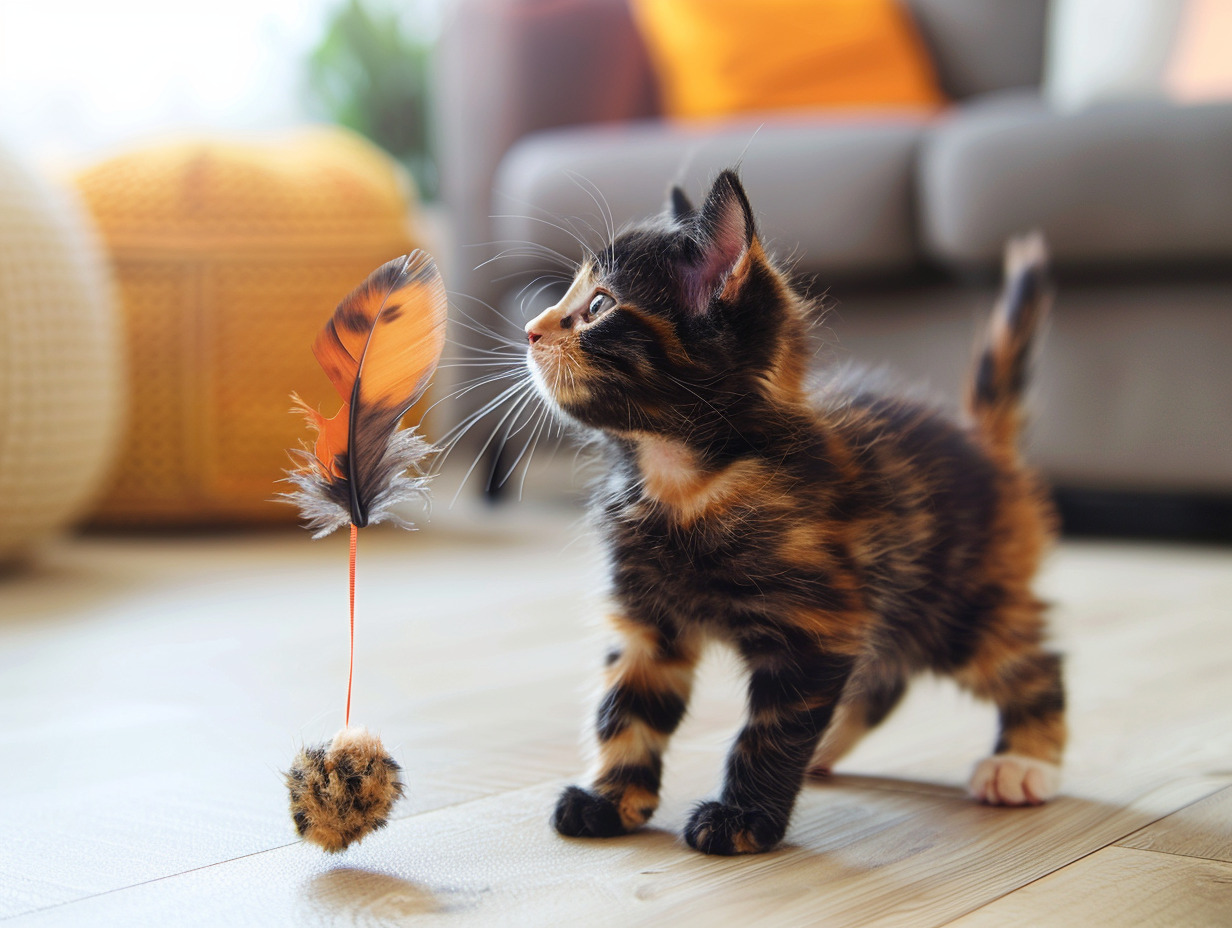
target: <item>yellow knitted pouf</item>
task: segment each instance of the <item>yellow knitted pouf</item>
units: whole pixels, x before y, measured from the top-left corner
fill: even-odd
[[[292,390],[331,416],[339,401],[311,353],[310,344],[340,299],[380,264],[413,248],[408,219],[412,189],[404,173],[384,153],[359,137],[336,129],[312,129],[260,143],[184,142],[132,152],[93,167],[78,177],[79,186],[100,227],[114,263],[126,322],[132,396],[129,425],[116,475],[96,514],[96,521],[113,524],[184,524],[295,519],[293,508],[271,501],[288,460],[285,451],[306,437],[301,419],[287,413]]]
[[[117,315],[105,266],[81,206],[0,150],[0,563],[24,558],[38,543],[79,516],[98,486],[114,452],[122,404]]]

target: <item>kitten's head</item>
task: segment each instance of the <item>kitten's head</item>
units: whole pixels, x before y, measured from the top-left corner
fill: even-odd
[[[542,394],[569,417],[585,425],[619,435],[646,433],[684,438],[715,433],[738,418],[757,415],[798,396],[805,366],[804,305],[761,248],[748,199],[736,173],[725,170],[715,181],[701,208],[694,208],[680,189],[675,187],[663,214],[619,234],[612,243],[582,264],[564,298],[525,326],[530,342],[528,363]]]

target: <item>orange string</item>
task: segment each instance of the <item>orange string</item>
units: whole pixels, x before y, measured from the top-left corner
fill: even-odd
[[[358,528],[352,523],[350,529],[349,564],[349,609],[350,631],[350,652],[347,689],[345,727],[349,727],[349,718],[351,702],[354,656],[354,633],[355,587],[357,540]]]

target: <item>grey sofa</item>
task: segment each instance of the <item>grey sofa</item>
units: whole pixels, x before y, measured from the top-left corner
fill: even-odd
[[[544,247],[573,257],[581,252],[572,232],[598,245],[609,213],[616,226],[658,210],[671,180],[698,196],[709,176],[738,161],[768,246],[790,261],[828,305],[817,363],[882,363],[953,401],[966,376],[975,326],[990,306],[1002,244],[1012,233],[1040,227],[1050,240],[1060,286],[1055,315],[1038,364],[1029,456],[1066,488],[1232,494],[1232,104],[1182,108],[1159,102],[1106,105],[1068,116],[1050,111],[1040,95],[1047,10],[1045,0],[910,0],[953,106],[933,118],[906,113],[826,113],[745,119],[702,128],[660,119],[652,70],[623,0],[460,0],[442,39],[438,71],[442,182],[456,235],[452,288],[474,299],[468,311],[516,335],[515,322],[536,312],[516,296],[523,284],[552,269]]]

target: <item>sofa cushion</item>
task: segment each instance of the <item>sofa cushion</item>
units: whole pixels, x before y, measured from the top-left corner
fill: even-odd
[[[909,0],[909,5],[922,34],[929,46],[944,91],[952,97],[963,98],[997,90],[1039,84],[1042,73],[1048,0]]]
[[[1212,261],[1232,256],[1232,160],[1232,104],[1186,107],[1146,101],[1102,105],[1077,114],[1056,114],[1037,102],[1017,97],[955,108],[925,136],[919,161],[920,218],[923,246],[932,257],[960,265],[975,266],[997,262],[1008,235],[1036,227],[1046,233],[1055,257],[1062,264],[1142,262],[1158,263]]]
[[[738,164],[768,247],[782,255],[797,258],[799,269],[835,276],[906,270],[917,264],[912,188],[915,151],[925,122],[921,115],[903,114],[885,118],[786,120],[766,125],[742,124],[706,131],[658,122],[544,132],[523,138],[506,156],[497,174],[493,206],[495,236],[513,252],[525,253],[524,243],[545,246],[575,260],[582,252],[569,227],[591,247],[600,247],[610,228],[660,212],[670,183],[677,180],[695,197],[720,169]],[[493,273],[512,273],[546,268],[543,258],[507,258]]]

